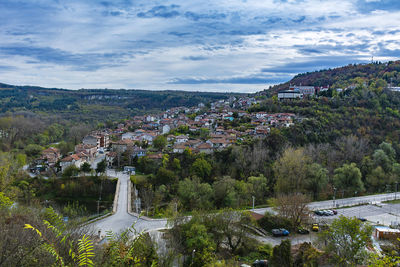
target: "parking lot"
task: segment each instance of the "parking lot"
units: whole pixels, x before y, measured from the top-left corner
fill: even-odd
[[[400,204],[377,203],[373,205],[364,205],[346,208],[341,209],[337,209],[337,215],[331,216],[321,216],[313,215],[316,222],[321,223],[330,222],[334,219],[341,215],[348,217],[364,218],[373,224],[392,225],[398,224],[399,220],[400,212]]]

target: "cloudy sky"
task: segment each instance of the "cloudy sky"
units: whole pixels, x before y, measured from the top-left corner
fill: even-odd
[[[370,62],[373,55],[374,60],[395,60],[400,58],[400,0],[394,0],[231,0],[165,0],[161,1],[147,0],[114,0],[110,1],[80,0],[0,0],[0,82],[21,85],[25,84],[74,89],[93,88],[177,89],[181,90],[254,92],[266,88],[270,85],[286,81],[298,73],[357,63]]]

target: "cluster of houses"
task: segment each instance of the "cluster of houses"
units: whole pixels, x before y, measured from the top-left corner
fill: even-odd
[[[93,161],[99,153],[104,153],[108,148],[110,144],[110,140],[111,130],[104,130],[102,131],[95,131],[91,133],[83,138],[82,143],[75,146],[74,153],[67,156],[60,161],[60,169],[62,173],[67,167],[73,165],[77,167],[80,168],[82,164],[86,162],[89,163],[93,162]]]
[[[42,166],[46,166],[51,168],[56,167],[62,172],[68,167],[73,165],[79,168],[85,162],[91,163],[100,154],[104,154],[109,165],[113,165],[118,160],[122,153],[128,152],[131,158],[145,156],[155,159],[162,159],[160,151],[149,150],[157,136],[162,135],[166,136],[168,143],[166,150],[170,153],[182,153],[188,148],[194,153],[204,153],[209,154],[215,151],[221,150],[244,139],[246,136],[263,137],[267,135],[272,127],[288,127],[292,125],[295,118],[295,114],[287,113],[278,113],[272,114],[264,112],[250,113],[245,111],[251,106],[259,102],[253,97],[230,98],[212,103],[207,108],[201,103],[195,107],[176,107],[155,115],[136,116],[120,124],[114,129],[107,129],[92,132],[83,138],[81,143],[75,146],[74,152],[62,158],[60,151],[56,148],[50,147],[42,152]],[[225,123],[231,123],[235,121],[245,121],[248,126],[241,129],[230,127],[224,127]]]

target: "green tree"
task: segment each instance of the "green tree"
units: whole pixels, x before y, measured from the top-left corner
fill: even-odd
[[[276,186],[276,191],[280,193],[288,193],[299,192],[303,191],[304,181],[307,176],[307,166],[311,160],[305,155],[303,148],[296,149],[292,148],[287,148],[284,152],[282,156],[276,161],[273,168],[275,175],[277,179]]]
[[[237,203],[237,196],[235,190],[235,180],[233,179],[229,176],[223,176],[213,183],[214,196],[215,204],[218,207],[234,207]]]
[[[372,226],[363,223],[355,217],[349,218],[342,215],[339,218],[334,220],[329,228],[319,234],[319,239],[320,243],[325,245],[325,251],[333,257],[334,263],[345,266],[354,266],[358,264],[364,264],[367,257],[366,247],[371,240]]]
[[[90,173],[92,169],[91,170],[91,165],[87,162],[85,162],[81,165],[80,170],[85,173]]]
[[[175,179],[176,177],[174,172],[163,167],[159,167],[158,171],[154,178],[154,184],[159,185],[165,185],[174,183],[176,179]]]
[[[67,167],[64,171],[62,175],[65,178],[73,177],[78,175],[80,169],[74,165],[71,165]]]
[[[250,176],[248,179],[248,184],[250,187],[250,193],[254,196],[257,203],[264,203],[265,197],[267,193],[269,190],[267,182],[267,178],[262,174],[259,176]]]
[[[207,263],[212,262],[213,258],[215,257],[214,253],[215,249],[215,245],[213,241],[212,237],[207,231],[206,227],[204,225],[195,222],[195,223],[189,225],[188,229],[186,229],[185,234],[187,252],[190,256],[190,262],[189,266],[203,266]]]
[[[30,144],[25,147],[25,154],[30,157],[37,157],[41,152],[44,148],[42,146],[35,144]]]
[[[391,169],[393,161],[386,153],[384,150],[380,149],[377,150],[376,149],[373,155],[373,159],[375,166],[380,166],[386,171],[384,172],[389,172]]]
[[[191,167],[191,173],[205,180],[210,177],[212,169],[212,167],[210,163],[206,160],[201,158],[199,158],[195,160]]]
[[[104,159],[98,163],[96,169],[96,173],[105,173],[107,167],[107,163],[105,159]]]
[[[384,171],[381,166],[379,166],[374,169],[367,175],[366,180],[367,184],[370,189],[370,191],[377,191],[375,190],[381,191],[385,185],[390,183],[393,181],[390,181],[391,176],[387,175]]]
[[[291,252],[291,244],[290,240],[283,240],[280,245],[275,246],[273,249],[272,256],[270,260],[271,263],[273,267],[288,267],[292,266],[293,262],[293,258]]]
[[[187,210],[202,209],[208,209],[212,207],[211,203],[213,192],[211,186],[207,183],[200,183],[199,179],[194,178],[193,180],[186,178],[184,180],[179,182],[178,187],[178,196],[180,200],[183,205]]]
[[[167,138],[165,136],[161,135],[157,136],[153,141],[153,145],[156,149],[161,150],[165,149],[164,148],[167,144]]]
[[[64,131],[63,127],[59,124],[55,123],[51,125],[47,128],[48,135],[51,141],[51,142],[55,142],[60,140],[63,136],[64,135]]]
[[[360,192],[364,190],[364,186],[362,181],[361,178],[361,173],[359,169],[354,162],[350,164],[343,164],[343,166],[334,170],[334,178],[333,180],[334,184],[338,189],[347,191],[350,195],[354,193],[355,192]]]
[[[10,206],[14,203],[2,192],[0,192],[0,209],[12,207]]]
[[[392,145],[392,144],[386,142],[382,142],[379,146],[379,148],[383,150],[388,157],[392,160],[394,160],[396,156],[396,152]]]
[[[312,192],[313,193],[313,197],[315,200],[318,199],[318,196],[322,189],[327,185],[328,181],[328,170],[317,163],[314,163],[308,166],[307,175],[305,181],[305,188],[308,192]]]

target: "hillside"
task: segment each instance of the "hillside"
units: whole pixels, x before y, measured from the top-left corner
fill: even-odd
[[[0,114],[9,113],[15,113],[26,111],[37,113],[51,113],[55,112],[64,119],[79,121],[108,120],[116,120],[125,118],[129,116],[147,113],[152,113],[178,106],[194,106],[202,102],[207,103],[228,98],[231,94],[221,93],[195,92],[177,91],[157,91],[113,89],[90,89],[72,90],[26,86],[17,86],[0,83]]]
[[[328,85],[332,88],[345,88],[353,84],[358,83],[361,81],[365,82],[368,86],[372,83],[380,82],[385,86],[392,83],[393,86],[400,86],[400,61],[391,61],[386,63],[376,62],[368,64],[352,64],[338,68],[321,70],[320,71],[310,72],[299,74],[289,81],[272,87],[264,92],[268,94],[273,94],[282,90],[288,89],[290,84],[294,85],[317,86],[324,86]]]

